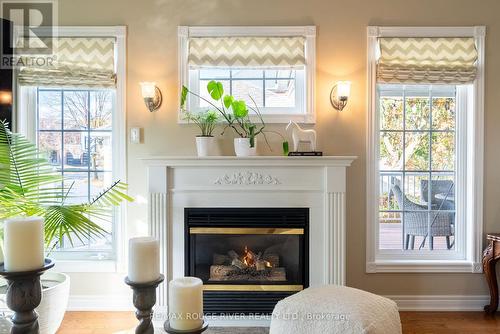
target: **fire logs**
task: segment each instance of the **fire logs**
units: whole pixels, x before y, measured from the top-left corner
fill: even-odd
[[[246,268],[242,270],[234,266],[212,265],[210,268],[210,281],[246,281],[250,280],[267,281],[286,281],[286,273],[285,268],[267,268],[259,272],[256,268]]]
[[[232,250],[228,251],[227,255],[217,254],[213,254],[213,264],[210,268],[210,281],[243,281],[248,280],[271,281],[286,281],[286,272],[285,268],[279,266],[279,256],[276,254],[272,254],[264,252],[264,256],[260,251],[257,255],[246,247],[244,253],[241,257],[236,251]]]

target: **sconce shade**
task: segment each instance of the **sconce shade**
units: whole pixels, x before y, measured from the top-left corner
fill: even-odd
[[[349,98],[350,94],[350,90],[351,84],[349,81],[341,81],[337,82],[337,97],[340,101],[343,98]]]
[[[140,82],[141,87],[142,97],[143,97],[145,104],[150,112],[153,112],[160,108],[162,101],[162,96],[161,92],[157,86],[155,82]]]
[[[341,111],[346,107],[350,94],[351,83],[348,81],[338,81],[333,87],[330,94],[330,100],[331,104],[336,110]]]
[[[141,85],[142,95],[143,98],[153,98],[155,97],[155,93],[156,83],[154,82],[141,82],[140,85]]]

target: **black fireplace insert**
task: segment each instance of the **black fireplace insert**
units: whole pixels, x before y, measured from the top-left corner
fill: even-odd
[[[308,272],[308,239],[309,209],[305,208],[185,208],[185,275],[201,278],[204,284],[204,310],[206,314],[270,314],[278,301],[307,287],[309,282]]]

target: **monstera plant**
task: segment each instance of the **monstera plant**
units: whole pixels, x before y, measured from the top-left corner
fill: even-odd
[[[111,212],[110,208],[118,205],[123,201],[133,201],[125,192],[127,185],[117,180],[87,203],[73,204],[69,201],[74,183],[66,186],[62,175],[54,170],[42,153],[35,145],[19,134],[9,131],[6,121],[0,121],[0,221],[8,218],[20,216],[39,216],[44,218],[46,250],[51,251],[65,239],[72,245],[76,238],[83,243],[84,239],[104,236],[107,232],[94,221],[98,219],[108,218]]]

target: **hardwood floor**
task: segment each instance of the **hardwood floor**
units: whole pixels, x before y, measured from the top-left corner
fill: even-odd
[[[62,325],[57,334],[117,334],[134,333],[133,330],[137,322],[133,312],[66,312],[66,314]]]
[[[483,312],[400,312],[401,321],[403,326],[403,333],[408,334],[431,334],[435,333],[444,334],[461,334],[500,333],[500,312],[495,316],[488,316]]]
[[[500,333],[500,312],[495,316],[487,316],[482,312],[401,312],[401,318],[404,334],[459,334]],[[132,312],[68,312],[61,328],[57,334],[125,334],[134,333],[133,329],[137,322]]]

